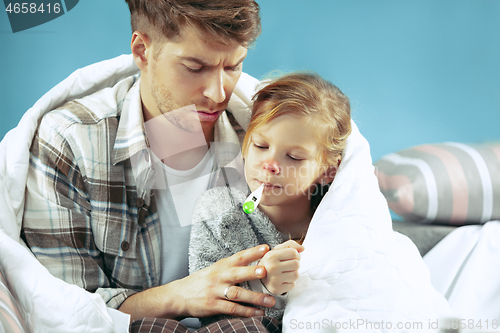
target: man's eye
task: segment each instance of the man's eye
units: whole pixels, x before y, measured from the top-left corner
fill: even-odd
[[[242,67],[241,65],[237,65],[239,66],[231,67],[227,67],[227,71],[228,70],[235,72],[241,71]]]
[[[188,71],[194,73],[199,73],[203,70],[203,66],[198,68],[188,67],[190,66],[185,66]]]

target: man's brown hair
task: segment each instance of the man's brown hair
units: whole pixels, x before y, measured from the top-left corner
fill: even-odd
[[[126,0],[131,13],[131,21],[132,31],[139,31],[147,35],[153,43],[166,38],[172,40],[179,36],[182,27],[186,26],[195,28],[203,34],[217,42],[228,44],[234,42],[247,47],[254,43],[261,31],[259,11],[259,5],[253,0]]]

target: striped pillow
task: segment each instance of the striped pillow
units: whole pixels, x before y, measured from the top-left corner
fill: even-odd
[[[23,333],[28,332],[25,326],[24,322],[20,313],[18,303],[13,297],[8,288],[4,278],[0,271],[0,332]]]
[[[419,221],[426,223],[449,224],[453,225],[474,224],[484,223],[491,220],[500,219],[500,143],[494,144],[467,144],[451,143],[422,145],[385,156],[375,163],[376,170],[381,190],[388,202],[390,208],[406,220]]]

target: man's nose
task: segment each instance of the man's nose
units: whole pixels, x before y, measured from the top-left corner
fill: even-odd
[[[208,98],[214,102],[218,104],[223,103],[226,98],[226,94],[224,88],[225,79],[224,76],[225,74],[223,70],[219,71],[215,71],[207,80],[206,87],[204,91],[204,96]]]

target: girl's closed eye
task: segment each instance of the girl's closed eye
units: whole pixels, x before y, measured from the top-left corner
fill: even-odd
[[[287,157],[293,161],[296,162],[301,162],[305,160],[304,158],[295,157],[291,155],[288,154]]]
[[[254,147],[258,148],[259,149],[267,149],[268,147],[266,145],[258,143],[253,142]]]

